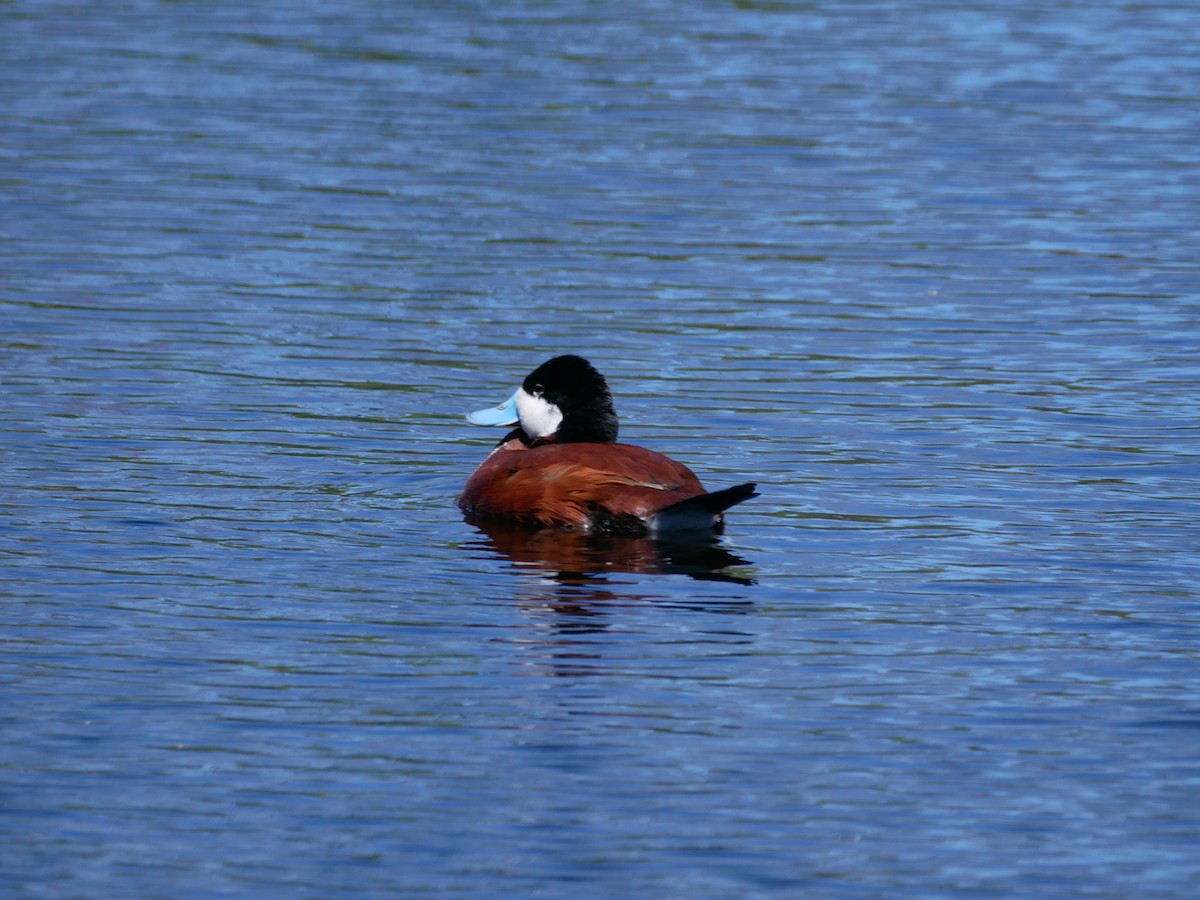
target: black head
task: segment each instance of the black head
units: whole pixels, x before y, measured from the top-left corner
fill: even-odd
[[[518,408],[522,408],[522,426],[526,424],[526,417],[562,415],[557,430],[543,436],[556,442],[612,442],[616,440],[619,426],[610,391],[603,376],[583,358],[573,355],[563,355],[551,359],[534,370],[524,381],[522,389],[529,401],[518,400]]]

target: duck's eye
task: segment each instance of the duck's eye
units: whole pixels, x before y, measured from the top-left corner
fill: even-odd
[[[530,393],[540,395],[544,394],[545,387],[541,383],[536,383],[532,385]]]

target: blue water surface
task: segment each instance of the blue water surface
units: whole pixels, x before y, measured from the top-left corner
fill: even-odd
[[[464,896],[1190,897],[1200,881],[1200,528],[1200,206],[1200,8],[1194,4],[867,2],[407,3],[124,2],[0,4],[0,892],[11,897]],[[461,520],[455,495],[499,434],[468,427],[461,414],[504,399],[532,367],[561,351],[587,355],[611,380],[625,439],[686,461],[711,489],[755,479],[762,496],[735,508],[715,549],[485,532]]]

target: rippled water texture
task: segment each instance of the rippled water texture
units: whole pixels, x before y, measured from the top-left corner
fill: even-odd
[[[679,3],[133,2],[0,4],[0,565],[0,891],[7,896],[840,896],[1192,896],[1200,879],[1200,737],[1197,497],[1200,492],[1199,7],[1192,3]],[[498,434],[466,426],[461,413],[504,399],[528,370],[559,351],[587,355],[610,377],[625,439],[685,460],[711,488],[755,479],[763,496],[736,508],[717,548],[486,533],[461,521],[455,494]]]

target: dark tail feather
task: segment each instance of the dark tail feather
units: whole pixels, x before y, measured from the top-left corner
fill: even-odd
[[[758,496],[755,482],[736,486],[692,497],[664,508],[653,515],[648,524],[654,533],[682,531],[713,530],[722,524],[721,514],[727,509],[745,500]]]

